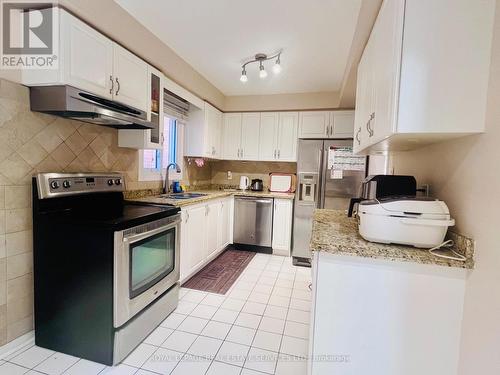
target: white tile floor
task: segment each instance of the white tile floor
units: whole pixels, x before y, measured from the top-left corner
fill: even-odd
[[[17,374],[124,375],[133,374],[140,375],[168,374],[177,375],[255,375],[270,374],[306,375],[306,357],[308,348],[309,320],[311,293],[308,287],[311,279],[310,269],[292,266],[290,258],[261,254],[257,254],[225,296],[181,288],[179,307],[118,366],[110,367],[75,357],[34,346],[21,350],[0,361],[0,375],[13,375]]]

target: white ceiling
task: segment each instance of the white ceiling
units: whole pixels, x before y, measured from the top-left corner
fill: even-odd
[[[336,91],[340,90],[343,76],[355,30],[361,0],[162,0],[114,0],[226,95],[244,95]],[[267,62],[268,77],[263,79],[258,78],[258,64],[247,66],[248,82],[244,84],[239,81],[242,62],[260,52],[269,54],[283,48],[281,60],[283,71],[275,76],[271,70],[273,62]]]

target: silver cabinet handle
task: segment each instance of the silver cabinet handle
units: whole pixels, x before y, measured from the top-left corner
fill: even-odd
[[[371,122],[375,117],[375,112],[372,112],[370,115],[369,119],[366,125],[367,130],[370,138],[371,137],[374,135],[374,132],[372,128],[371,127]]]
[[[327,125],[326,132],[326,136],[329,137],[329,125]]]
[[[274,159],[276,159],[276,150],[274,150]]]
[[[111,88],[110,89],[110,94],[113,94],[114,87],[114,83],[112,75],[110,75]]]
[[[277,154],[279,160],[280,158],[280,151],[278,148],[278,153]]]
[[[330,125],[330,136],[333,136],[334,132],[334,125]]]
[[[358,131],[356,133],[356,137],[355,137],[358,144],[359,146],[360,144],[360,139],[359,135],[360,137],[361,128],[358,128]]]
[[[115,95],[119,95],[118,94],[120,90],[120,84],[117,76],[115,79],[117,85],[117,89]]]

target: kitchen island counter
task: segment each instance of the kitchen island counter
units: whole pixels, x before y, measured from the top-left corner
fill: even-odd
[[[464,262],[438,257],[432,254],[426,249],[421,249],[409,246],[376,243],[367,241],[359,235],[357,219],[348,217],[344,211],[339,210],[317,209],[314,215],[312,235],[310,246],[312,251],[341,255],[397,261],[470,269],[474,267],[473,255],[474,243],[471,239],[450,233],[456,245],[454,250],[466,256],[468,260]],[[449,255],[450,251],[445,252]]]

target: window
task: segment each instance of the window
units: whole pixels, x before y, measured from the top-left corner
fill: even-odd
[[[159,150],[141,150],[140,157],[139,178],[141,181],[154,180],[161,180],[167,166],[171,163],[177,163],[181,168],[181,173],[177,173],[174,169],[170,171],[170,177],[173,181],[182,179],[183,143],[183,135],[184,125],[175,118],[166,116],[164,119],[163,149]]]

